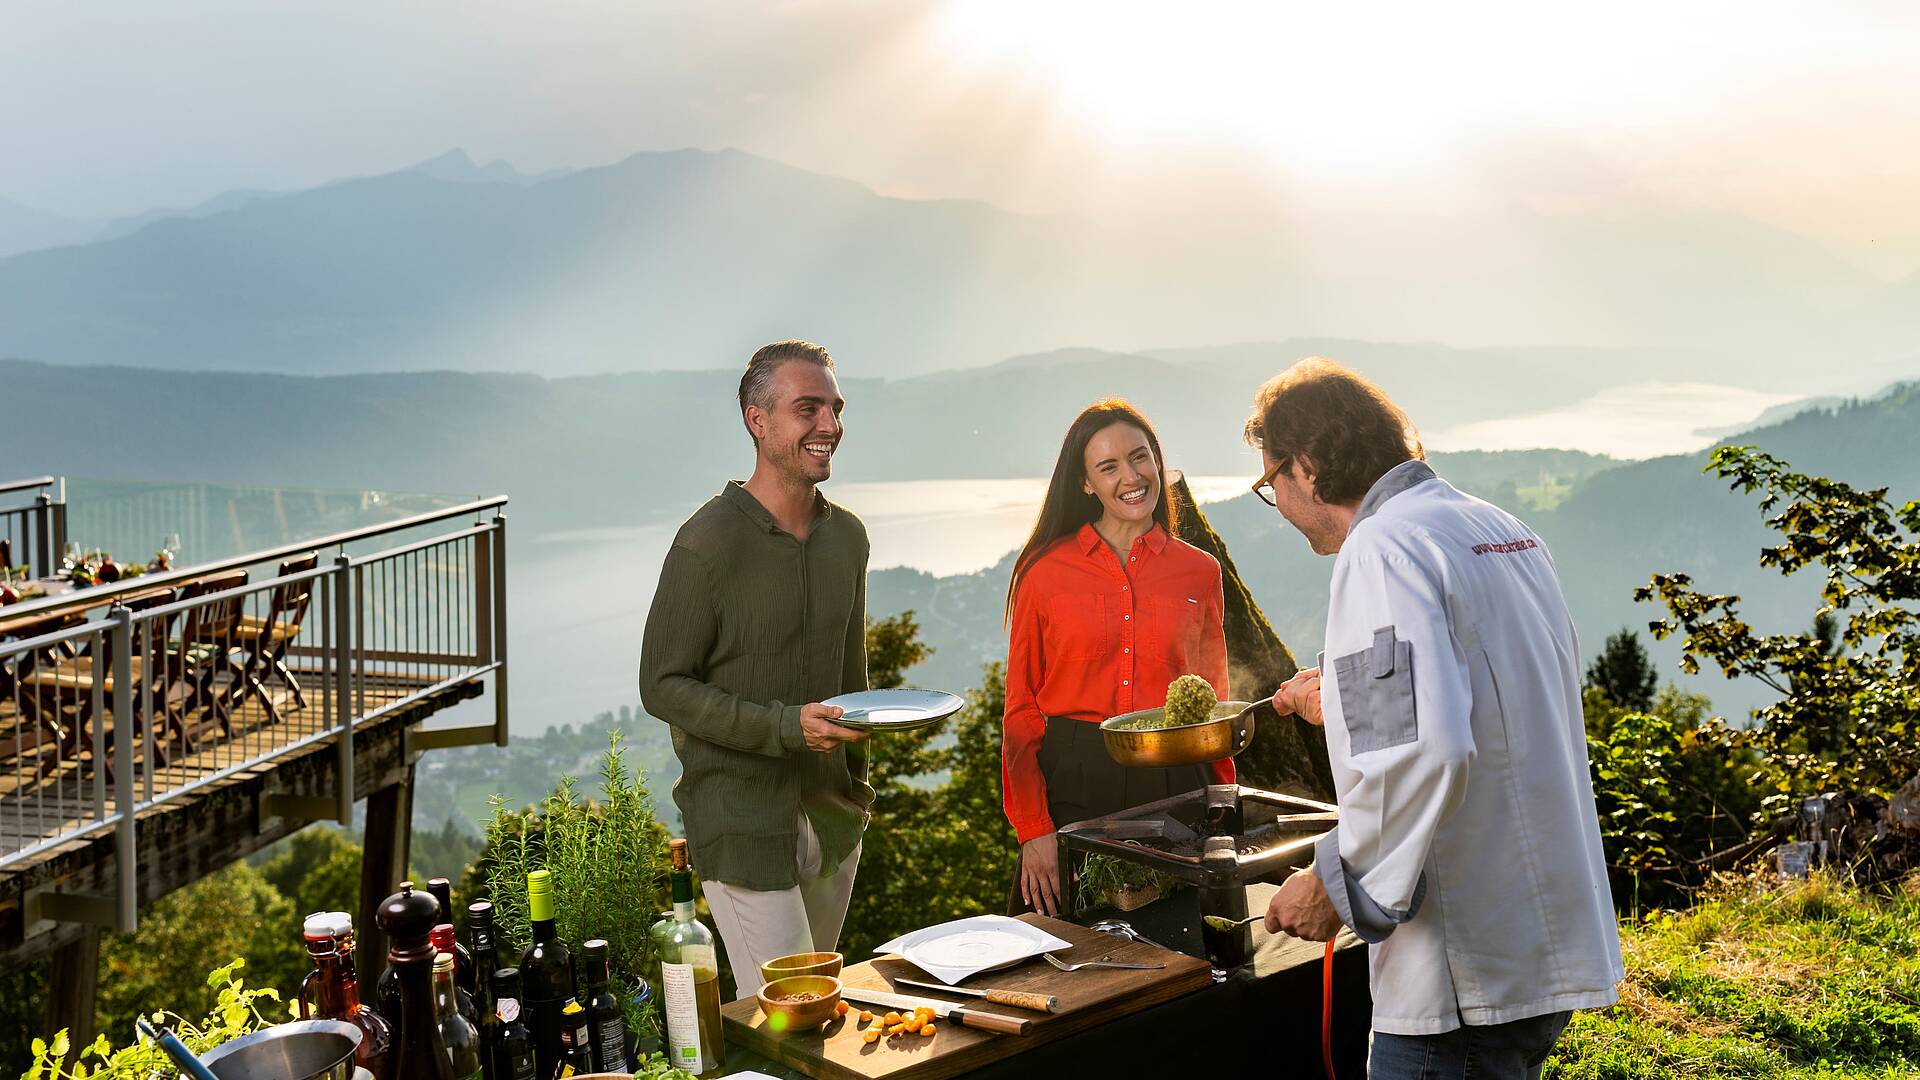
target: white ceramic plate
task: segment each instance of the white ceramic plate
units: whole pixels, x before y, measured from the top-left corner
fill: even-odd
[[[954,921],[918,930],[878,946],[875,953],[899,955],[950,986],[978,973],[1009,966],[1049,951],[1072,948],[1070,943],[1019,920],[999,915],[984,915]]]
[[[936,723],[953,715],[965,707],[966,701],[957,695],[941,691],[905,688],[867,690],[832,697],[821,703],[844,709],[848,713],[836,722],[853,729],[882,732],[914,729]]]

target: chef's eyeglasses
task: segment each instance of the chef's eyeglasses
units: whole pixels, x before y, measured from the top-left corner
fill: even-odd
[[[1272,487],[1272,481],[1276,475],[1286,467],[1288,459],[1280,458],[1272,468],[1260,477],[1252,486],[1252,491],[1264,502],[1270,507],[1277,509],[1276,497]]]

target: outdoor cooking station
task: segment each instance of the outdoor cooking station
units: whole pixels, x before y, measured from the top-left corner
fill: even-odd
[[[1245,886],[1261,882],[1277,883],[1312,860],[1314,842],[1337,823],[1337,808],[1330,804],[1234,785],[1214,785],[1059,829],[1064,897],[1072,904],[1087,857],[1097,854],[1141,864],[1196,887],[1199,916],[1239,920],[1250,914]],[[1207,957],[1219,969],[1242,967],[1251,953],[1251,928],[1243,925],[1232,931],[1216,930],[1201,922]],[[1077,920],[1082,913],[1075,908],[1068,915]]]
[[[1026,1034],[999,1036],[948,1025],[929,1045],[863,1045],[849,1016],[818,1031],[774,1034],[751,999],[723,1007],[731,1070],[752,1069],[779,1076],[839,1080],[881,1076],[925,1080],[954,1076],[1162,1076],[1202,1068],[1226,1075],[1295,1069],[1300,1076],[1319,1076],[1322,946],[1244,926],[1224,933],[1205,926],[1205,915],[1239,918],[1263,911],[1278,882],[1311,861],[1313,842],[1338,821],[1332,805],[1246,787],[1219,784],[1060,829],[1064,897],[1075,896],[1078,871],[1093,853],[1135,861],[1192,885],[1130,913],[1097,908],[1062,912],[1066,920],[1027,915],[1020,918],[1074,944],[1061,958],[1165,963],[1164,969],[1059,971],[1037,958],[1013,968],[963,979],[961,987],[1023,990],[1058,997],[1060,1011],[1049,1016],[993,1005],[986,1010],[1030,1020]],[[1370,1012],[1364,947],[1344,934],[1334,958],[1334,1058],[1340,1077],[1363,1077]],[[959,1000],[894,982],[926,976],[902,959],[887,956],[856,964],[850,956],[843,983],[945,1000]],[[1136,940],[1095,931],[1121,914]]]

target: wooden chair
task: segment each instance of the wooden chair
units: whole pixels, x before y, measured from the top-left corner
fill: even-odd
[[[242,615],[237,627],[237,637],[247,656],[243,674],[230,691],[229,707],[238,708],[247,697],[258,697],[271,722],[279,723],[278,710],[264,686],[265,677],[277,676],[290,693],[296,708],[306,708],[306,701],[298,681],[286,663],[287,650],[299,634],[312,597],[313,578],[279,585],[272,591],[269,610],[265,618]],[[307,573],[318,567],[318,552],[310,552],[279,564],[278,576],[284,578]]]
[[[181,706],[188,717],[199,710],[227,736],[232,736],[232,710],[226,693],[220,692],[217,685],[220,674],[225,672],[240,680],[245,671],[234,657],[239,650],[238,627],[244,613],[246,594],[238,591],[250,580],[245,569],[209,575],[189,582],[182,588],[181,601],[213,597],[217,598],[187,609],[181,636],[170,645],[169,681],[187,690]]]
[[[23,701],[34,700],[36,712],[62,718],[70,708],[73,722],[62,725],[62,756],[78,760],[83,745],[111,777],[113,772],[110,751],[115,733],[105,721],[114,715],[119,693],[139,695],[153,660],[137,642],[128,660],[128,685],[119,685],[114,672],[116,656],[111,635],[101,637],[99,646],[73,656],[57,656],[36,664],[33,670],[19,679]],[[173,589],[159,588],[122,595],[113,602],[135,611],[151,609],[173,601]],[[105,735],[98,744],[93,740],[94,692],[97,683],[105,709],[101,725]],[[134,738],[143,729],[141,710],[136,710]]]
[[[34,678],[42,668],[56,667],[72,655],[64,646],[48,646],[17,655],[10,668],[0,663],[0,697],[14,701],[16,710],[15,726],[5,739],[0,739],[0,761],[32,754],[37,757],[35,777],[43,777],[58,768],[70,737],[65,712],[57,706],[45,709],[42,694],[22,687],[23,681]],[[82,611],[67,611],[45,616],[0,620],[0,639],[26,640],[76,627],[87,621]]]

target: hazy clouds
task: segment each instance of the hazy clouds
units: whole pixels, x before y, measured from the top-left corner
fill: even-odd
[[[994,0],[743,3],[465,2],[98,0],[84,4],[7,4],[0,37],[0,195],[71,216],[100,217],[195,201],[231,187],[286,188],[399,167],[457,145],[531,169],[605,162],[639,149],[733,145],[898,194],[985,198],[1020,210],[1128,211],[1195,229],[1287,231],[1314,217],[1371,205],[1559,208],[1649,200],[1736,213],[1819,238],[1883,277],[1898,276],[1920,258],[1920,217],[1908,196],[1920,183],[1920,31],[1910,4],[1623,4],[1573,10],[1558,5],[998,4]]]

